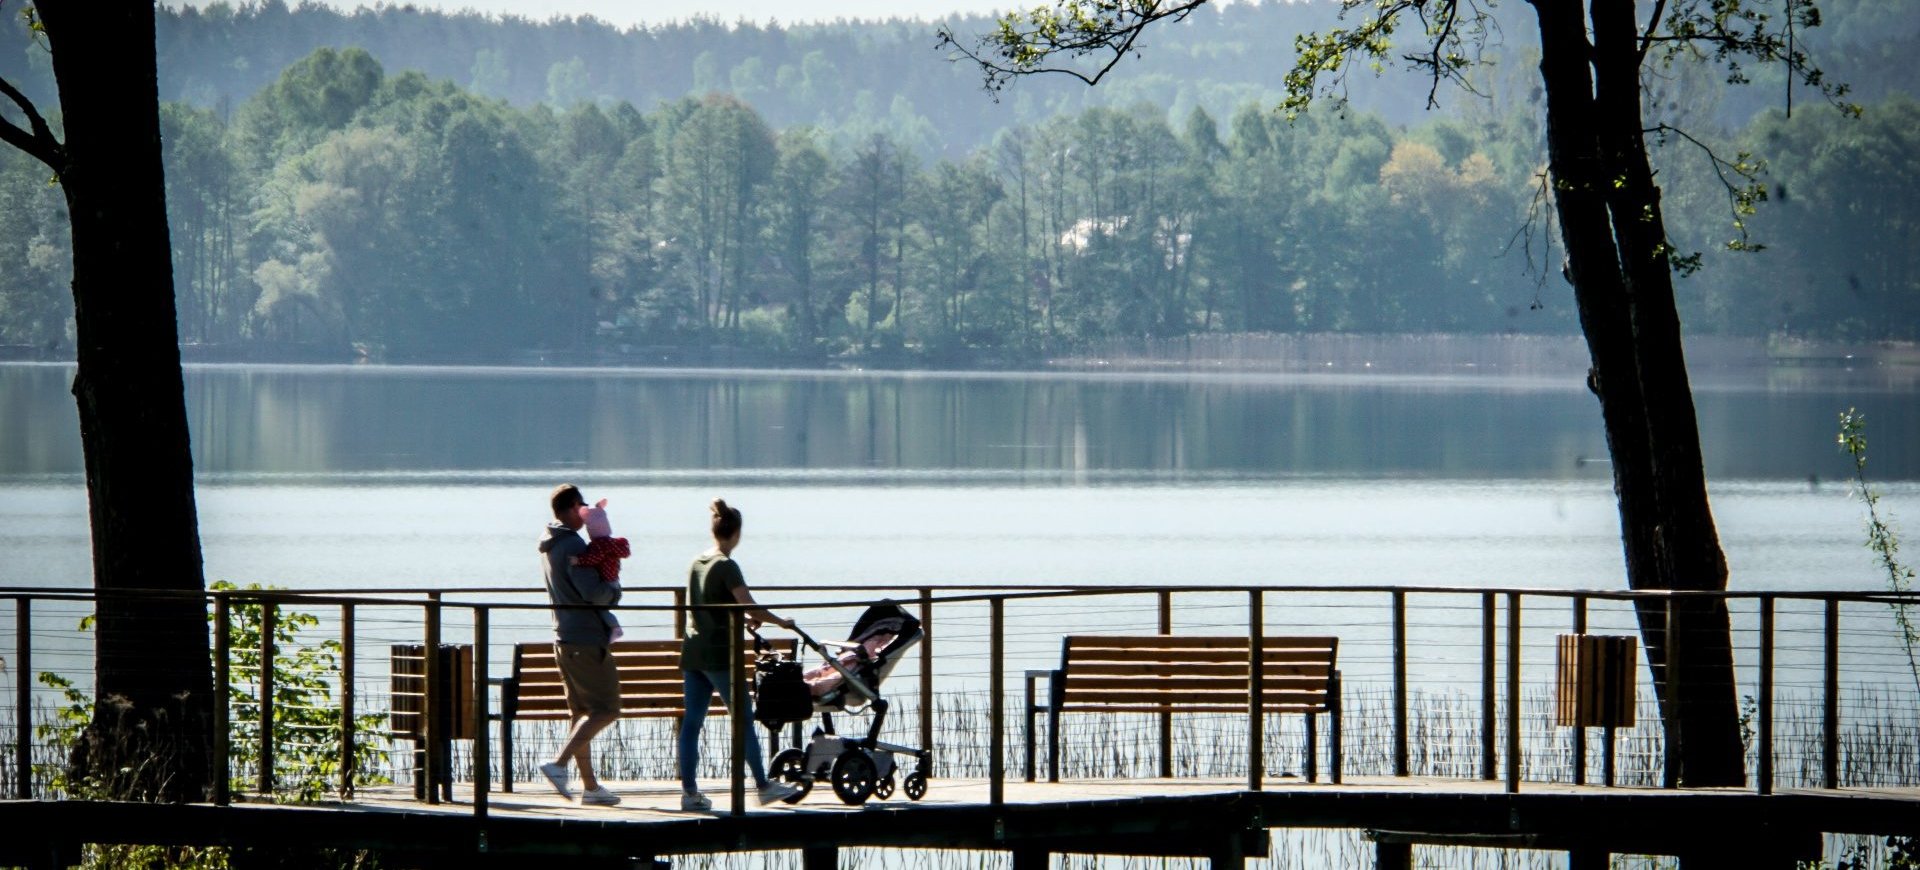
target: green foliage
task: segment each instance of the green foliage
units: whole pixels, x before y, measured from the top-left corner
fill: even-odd
[[[1897,533],[1882,517],[1879,510],[1880,494],[1868,483],[1865,473],[1867,463],[1866,416],[1851,407],[1839,415],[1838,445],[1852,460],[1854,478],[1853,491],[1867,509],[1867,546],[1886,577],[1888,589],[1901,596],[1912,595],[1915,572],[1898,558],[1899,540]],[[1920,688],[1920,633],[1910,612],[1911,605],[1903,598],[1891,604],[1894,617],[1901,630],[1903,645],[1917,690]]]
[[[330,638],[314,643],[301,642],[300,633],[318,624],[316,615],[276,608],[274,648],[275,799],[296,802],[317,802],[340,785],[341,710],[334,698],[332,682],[340,672],[341,643]],[[231,762],[242,770],[259,765],[260,713],[257,676],[260,670],[264,607],[259,600],[235,595],[229,598],[228,664],[233,677],[229,686],[229,749]],[[356,740],[355,784],[386,782],[374,772],[379,753],[371,740]],[[375,733],[385,722],[378,713],[356,716],[355,729],[361,735]],[[213,591],[262,591],[267,588],[254,583],[244,588],[222,581],[210,585]],[[232,785],[235,791],[248,790],[246,779],[237,777]],[[244,681],[247,674],[256,675],[251,687]]]
[[[713,75],[765,93],[765,105],[723,94],[665,101],[649,112],[608,100],[519,109],[496,98],[535,77],[544,94],[550,65],[581,57],[597,90],[619,86],[579,45],[535,65],[503,47],[463,48],[455,76],[490,79],[483,97],[364,49],[330,48],[252,72],[266,87],[228,112],[168,104],[162,114],[181,341],[239,358],[447,361],[724,359],[736,347],[807,362],[880,350],[927,362],[1034,358],[1118,339],[1250,331],[1569,333],[1577,328],[1541,207],[1538,95],[1526,76],[1452,65],[1489,99],[1409,127],[1372,112],[1358,90],[1350,113],[1273,114],[1278,82],[1236,91],[1220,113],[1172,77],[1114,80],[1114,95],[1063,100],[1024,85],[1010,114],[1025,119],[992,144],[969,151],[948,125],[977,95],[893,97],[811,33],[748,59],[713,47]],[[1844,129],[1830,111],[1764,115],[1743,131],[1650,133],[1681,147],[1658,153],[1669,241],[1656,253],[1695,277],[1679,300],[1689,332],[1869,339],[1920,339],[1920,179],[1904,147],[1920,108],[1896,98]],[[0,148],[0,305],[0,342],[16,354],[62,355],[70,346],[67,234],[60,196],[30,158]],[[1311,23],[1327,13],[1209,6],[1156,41],[1151,57],[1202,51],[1189,32],[1214,34],[1213,53],[1244,52],[1246,22]],[[1648,99],[1692,120],[1721,111],[1723,86],[1711,76],[1675,76],[1672,88]],[[1417,20],[1419,8],[1389,2],[1366,12],[1403,11],[1395,38],[1445,41],[1472,37],[1468,20]],[[859,108],[795,115],[780,89],[815,92]],[[242,26],[256,11],[228,9],[191,27]],[[1121,17],[1175,11],[1116,2],[1108,11]],[[1765,243],[1781,256],[1741,258]]]
[[[276,801],[318,802],[340,784],[341,710],[335,701],[331,682],[340,672],[341,644],[331,638],[312,645],[301,640],[300,633],[318,624],[317,616],[283,609],[276,612],[274,673]],[[257,694],[264,609],[259,600],[234,595],[229,611],[229,764],[242,770],[259,765],[260,706]],[[62,675],[44,672],[37,675],[41,684],[61,693],[62,702],[50,719],[35,726],[35,739],[54,748],[56,758],[65,758],[92,718],[93,700]],[[45,778],[53,792],[81,799],[110,799],[98,783],[71,781],[64,763],[36,765],[36,776]],[[379,753],[370,740],[356,742],[355,784],[387,782],[374,772]],[[372,735],[385,724],[378,713],[356,716],[356,731]],[[258,584],[242,588],[219,581],[210,587],[215,591],[264,591]],[[245,777],[236,777],[231,784],[237,793],[251,787]],[[92,630],[92,616],[80,620],[80,631]],[[127,861],[147,861],[134,855]]]
[[[70,679],[50,672],[41,672],[38,676],[38,683],[59,693],[61,699],[50,720],[36,724],[33,729],[35,741],[54,747],[56,759],[64,759],[92,718],[92,699],[76,687]],[[91,781],[73,781],[70,777],[71,771],[63,761],[34,763],[34,778],[45,780],[53,793],[79,798],[101,797],[99,783]],[[91,616],[81,624],[83,630],[90,627]]]

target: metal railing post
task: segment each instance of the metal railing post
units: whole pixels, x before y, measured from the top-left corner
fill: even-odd
[[[749,733],[750,720],[744,713],[748,705],[745,664],[746,642],[744,636],[745,623],[743,610],[736,607],[728,610],[730,646],[728,711],[731,727],[730,756],[730,813],[737,817],[746,814],[745,761],[746,741],[752,738]]]
[[[1757,760],[1756,787],[1759,794],[1768,796],[1773,790],[1773,748],[1774,640],[1774,598],[1770,595],[1762,595],[1759,600],[1760,605],[1758,699],[1757,706]]]
[[[933,618],[932,589],[923,587],[920,591],[920,616],[922,635],[920,643],[920,669],[919,692],[920,714],[919,732],[921,749],[928,750],[934,745],[935,700],[934,691]],[[922,764],[930,777],[934,775],[931,752]]]
[[[31,738],[33,733],[31,713],[31,598],[25,595],[14,598],[16,614],[16,681],[15,718],[16,735],[14,764],[16,769],[16,799],[32,800]]]
[[[257,788],[260,796],[271,797],[274,792],[275,743],[274,736],[274,706],[275,635],[277,631],[277,603],[264,597],[260,602],[261,613],[259,662],[260,672],[258,683],[260,692],[259,705],[260,714]]]
[[[1573,781],[1574,785],[1585,785],[1586,747],[1586,732],[1584,726],[1576,724],[1572,731]],[[1587,611],[1588,603],[1585,596],[1577,595],[1573,597],[1572,631],[1576,635],[1584,635],[1587,630]]]
[[[474,606],[472,683],[473,705],[472,712],[473,720],[472,779],[474,816],[483,822],[489,814],[490,764],[490,749],[486,724],[488,720],[488,685],[489,609],[483,606]]]
[[[684,641],[686,624],[690,619],[691,615],[687,608],[685,588],[673,590],[674,607],[673,620],[673,638],[677,641]],[[503,743],[503,750],[506,754],[502,769],[508,774],[503,777],[503,791],[512,791],[511,760],[511,745]],[[684,713],[677,713],[671,717],[672,726],[671,733],[677,736],[684,724]],[[510,730],[503,726],[503,734],[510,734]],[[796,657],[800,651],[796,646]]]
[[[1482,685],[1481,689],[1482,711],[1481,742],[1482,780],[1491,781],[1498,779],[1497,721],[1496,702],[1496,621],[1497,617],[1495,592],[1482,593]]]
[[[1518,592],[1508,592],[1507,704],[1506,779],[1505,788],[1506,793],[1518,793],[1522,775],[1521,762],[1521,598]]]
[[[1392,598],[1393,719],[1392,723],[1394,776],[1405,777],[1409,775],[1408,725],[1407,709],[1406,598],[1404,590],[1393,590]]]
[[[1830,597],[1825,600],[1823,672],[1824,676],[1822,731],[1822,788],[1835,789],[1839,785],[1838,771],[1839,716],[1838,711],[1838,673],[1839,599]]]
[[[1264,740],[1263,727],[1265,711],[1264,695],[1264,600],[1262,590],[1249,590],[1249,612],[1248,662],[1249,678],[1248,730],[1248,786],[1250,791],[1262,791],[1264,775]]]
[[[1171,778],[1173,774],[1173,726],[1172,711],[1168,709],[1159,714],[1160,761],[1159,774],[1161,778]],[[1172,590],[1163,588],[1157,593],[1159,612],[1159,632],[1163,635],[1172,635]]]
[[[1678,787],[1681,775],[1681,761],[1682,717],[1679,712],[1681,653],[1678,603],[1674,597],[1668,596],[1665,601],[1666,612],[1665,625],[1666,642],[1664,655],[1665,665],[1662,690],[1665,698],[1665,721],[1663,771],[1663,788],[1672,789]]]
[[[442,682],[447,676],[441,672],[440,660],[441,622],[440,593],[430,591],[425,609],[424,670],[425,696],[423,700],[424,718],[422,732],[425,736],[425,768],[421,775],[425,784],[424,799],[430,806],[440,803],[441,770],[447,762],[442,745],[446,738],[442,719],[445,714],[441,705]]]
[[[1004,598],[994,596],[991,600],[990,639],[990,752],[989,765],[990,787],[990,804],[998,810],[1005,802],[1004,652]]]
[[[355,705],[355,658],[356,652],[355,607],[351,602],[341,605],[342,631],[341,686],[340,693],[342,710],[340,723],[341,745],[339,793],[343,799],[352,800],[357,764]]]
[[[229,600],[224,592],[214,592],[213,683],[213,751],[212,768],[214,773],[213,800],[216,805],[225,806],[231,803],[231,785],[229,731],[230,707],[230,623]]]

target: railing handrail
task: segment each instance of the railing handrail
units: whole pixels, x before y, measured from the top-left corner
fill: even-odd
[[[1618,601],[1690,599],[1830,601],[1920,605],[1920,591],[1876,590],[1676,590],[1570,589],[1549,587],[1283,584],[1129,585],[1093,584],[955,584],[845,585],[756,583],[758,593],[829,591],[885,591],[915,594],[945,589],[994,590],[933,597],[933,603],[979,603],[992,601],[1162,593],[1243,594],[1257,591],[1268,594],[1517,595],[1538,598],[1613,600]],[[164,599],[187,597],[290,601],[329,605],[418,606],[434,600],[447,607],[483,607],[512,610],[591,609],[600,605],[556,605],[546,601],[513,602],[477,601],[445,597],[449,590],[428,588],[401,590],[363,589],[342,595],[330,590],[280,589],[227,589],[198,591],[125,589],[105,590],[52,587],[0,587],[0,597],[41,601],[91,601],[105,595]],[[643,604],[612,604],[612,609],[641,612],[698,607],[722,612],[761,606],[816,609],[862,606],[873,602],[869,595],[826,601],[781,601],[773,598],[756,605],[725,604],[703,605]],[[458,589],[467,593],[546,595],[544,586]],[[627,586],[623,591],[641,594],[670,594],[684,590],[677,586]],[[403,595],[420,595],[424,598],[394,598]]]

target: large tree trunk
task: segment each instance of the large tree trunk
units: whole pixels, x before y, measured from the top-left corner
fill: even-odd
[[[72,227],[78,372],[74,381],[89,493],[95,587],[99,597],[96,630],[96,708],[93,722],[75,752],[75,773],[93,778],[109,798],[174,801],[202,799],[210,782],[212,687],[203,580],[180,358],[160,146],[153,5],[146,3],[82,3],[75,0],[41,0],[36,5],[50,43],[65,125],[65,166],[59,167]]]
[[[1593,43],[1588,42],[1582,0],[1533,0],[1541,29],[1550,167],[1572,284],[1592,360],[1589,385],[1600,399],[1618,496],[1629,586],[1641,590],[1724,590],[1728,573],[1710,512],[1667,257],[1659,200],[1644,146],[1638,77],[1640,62],[1631,0],[1592,0]],[[1723,603],[1684,601],[1674,608],[1678,633],[1670,634],[1663,603],[1644,603],[1638,611],[1656,686],[1664,684],[1677,637],[1681,665],[1679,703],[1662,711],[1675,726],[1682,782],[1695,787],[1744,783],[1744,754],[1738,731],[1728,613]]]

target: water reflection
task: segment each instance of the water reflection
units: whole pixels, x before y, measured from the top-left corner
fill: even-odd
[[[759,472],[771,477],[816,471],[1094,482],[1107,479],[1314,476],[1564,479],[1606,477],[1606,451],[1597,405],[1576,378],[1239,376],[1202,378],[499,369],[206,367],[186,371],[197,470],[213,476],[539,472],[575,468],[606,472]],[[1696,397],[1710,478],[1797,479],[1841,476],[1847,465],[1833,447],[1834,415],[1850,405],[1866,410],[1876,479],[1920,478],[1920,406],[1913,393],[1839,384],[1826,389],[1768,390],[1758,383],[1700,389]],[[0,411],[8,422],[0,446],[0,474],[11,478],[78,475],[82,467],[67,366],[0,366]]]

